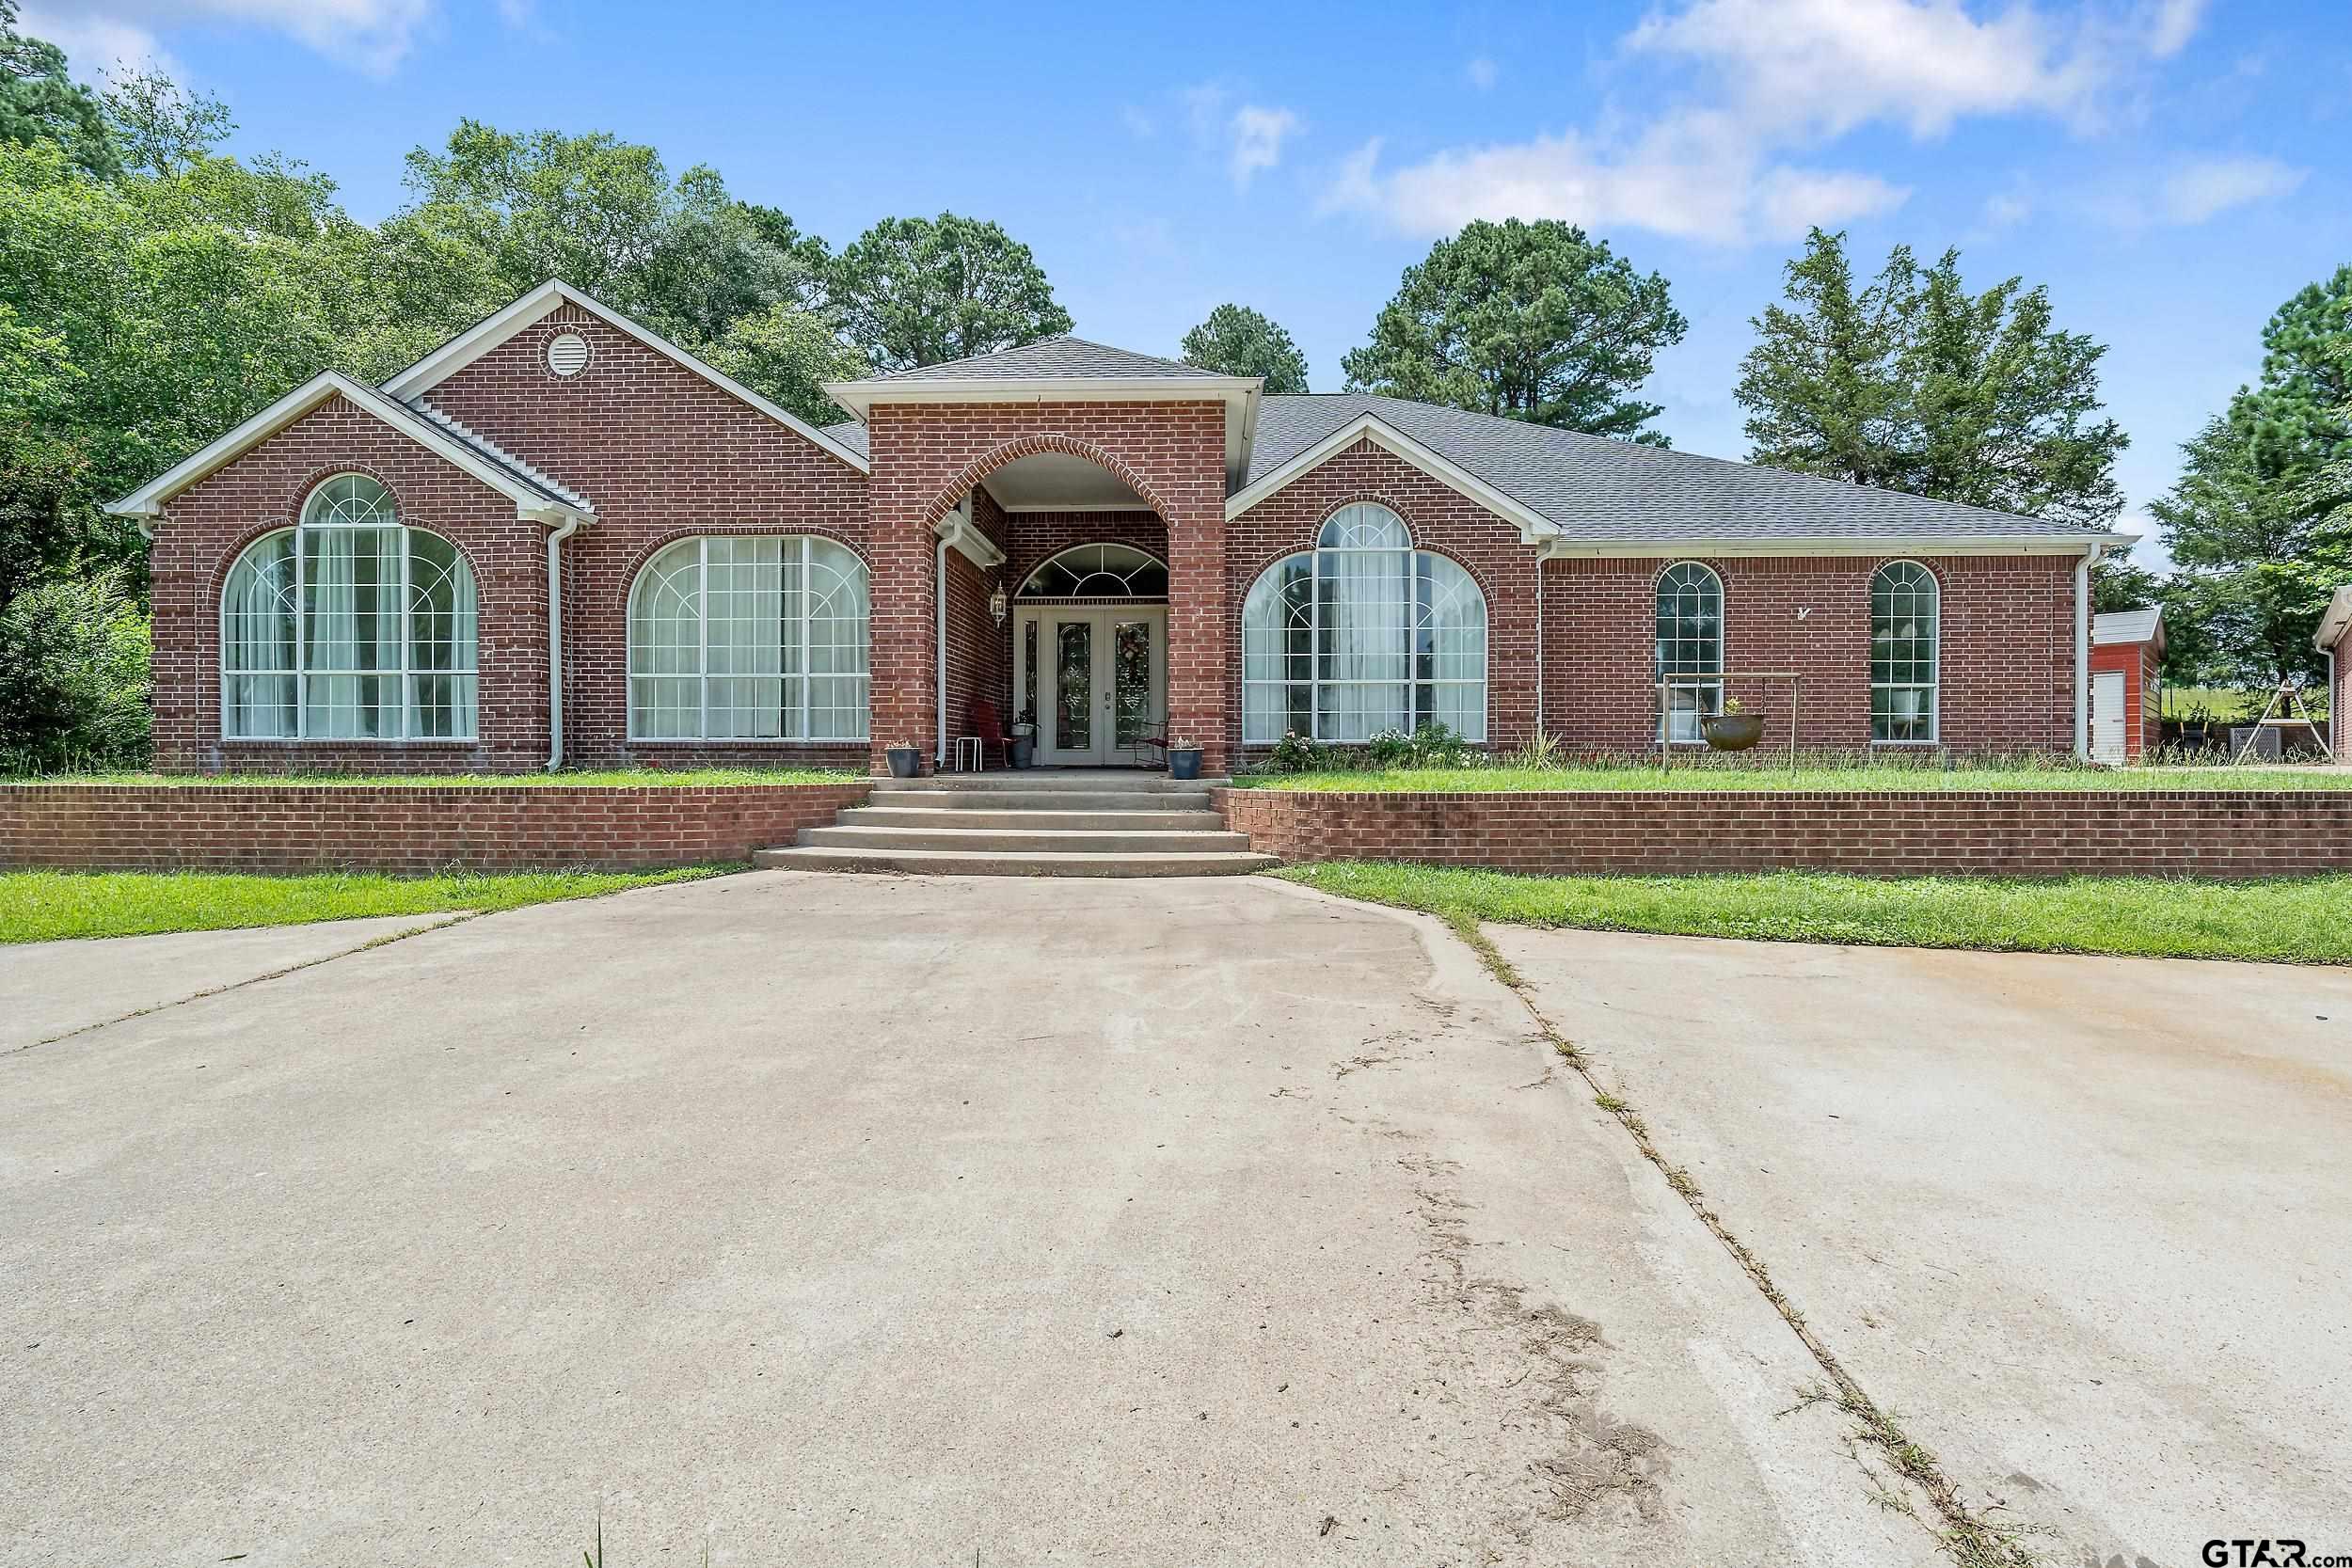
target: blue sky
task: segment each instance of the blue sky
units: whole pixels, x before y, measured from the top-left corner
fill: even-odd
[[[2015,274],[2050,286],[2060,324],[2108,343],[2105,392],[2134,442],[2120,469],[2133,515],[2171,482],[2178,445],[2258,367],[2260,325],[2286,295],[2352,258],[2352,38],[2342,1],[2117,0],[1992,6],[1947,0],[1703,0],[1431,8],[1286,5],[1038,8],[1007,26],[966,6],[619,5],[590,0],[33,0],[25,29],[64,42],[81,71],[144,57],[226,99],[240,120],[235,150],[288,150],[335,177],[356,216],[379,217],[402,201],[401,156],[469,113],[507,128],[605,129],[658,146],[674,169],[707,162],[743,197],[777,205],[838,245],[879,216],[953,210],[995,218],[1036,250],[1083,335],[1163,354],[1217,302],[1248,302],[1285,324],[1309,355],[1317,389],[1340,386],[1340,360],[1430,241],[1475,216],[1569,217],[1668,279],[1692,327],[1648,388],[1677,446],[1741,456],[1736,367],[1807,222],[1848,228],[1864,264],[1900,242],[1931,254],[1956,244],[1975,287]]]

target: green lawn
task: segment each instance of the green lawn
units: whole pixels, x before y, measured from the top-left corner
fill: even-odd
[[[0,943],[276,926],[363,917],[465,911],[486,911],[714,876],[735,867],[703,866],[649,873],[552,872],[496,875],[468,874],[408,878],[361,873],[278,877],[189,872],[162,874],[29,871],[0,874]]]
[[[2112,768],[2056,765],[1958,767],[1802,765],[1798,768],[1677,762],[1675,767],[1614,765],[1531,768],[1503,766],[1467,768],[1371,769],[1236,776],[1234,787],[1328,792],[1705,791],[1866,792],[2221,790],[2352,790],[2352,771],[2312,768],[2161,767]]]
[[[328,773],[171,775],[150,773],[98,773],[37,777],[0,777],[0,783],[165,785],[178,787],[248,787],[257,785],[480,787],[485,785],[557,787],[579,786],[666,787],[837,784],[865,777],[848,770],[806,768],[648,768],[535,772],[516,774],[384,775]]]
[[[1464,920],[1592,929],[1837,943],[2332,963],[2352,962],[2351,874],[2239,882],[2137,878],[2013,879],[1923,878],[1883,879],[1819,873],[1670,877],[1537,877],[1393,863],[1351,862],[1290,866],[1270,874],[1323,891]]]

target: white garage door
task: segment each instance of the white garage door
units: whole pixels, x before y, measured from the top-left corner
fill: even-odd
[[[2095,672],[2092,677],[2092,699],[2091,747],[2093,758],[2103,763],[2121,765],[2127,761],[2126,752],[2125,677],[2122,672]]]

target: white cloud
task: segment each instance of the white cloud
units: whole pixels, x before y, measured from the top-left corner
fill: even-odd
[[[1491,88],[1498,79],[1498,67],[1492,59],[1483,55],[1470,60],[1465,69],[1466,77],[1471,86],[1483,91]]]
[[[2190,159],[2174,168],[2163,181],[2158,202],[2163,216],[2174,224],[2196,225],[2234,208],[2278,199],[2291,194],[2302,184],[2308,173],[2273,158],[2255,156],[2212,156]]]
[[[73,58],[81,55],[66,40],[77,37],[88,46],[141,46],[150,59],[159,57],[158,32],[179,25],[253,27],[285,34],[331,58],[375,74],[392,71],[409,55],[419,35],[436,17],[438,0],[52,0],[24,16],[24,31],[58,41]]]
[[[1276,166],[1279,160],[1282,143],[1301,127],[1299,118],[1290,109],[1245,105],[1235,111],[1229,123],[1230,148],[1229,167],[1236,187],[1246,187],[1258,171]]]
[[[1152,116],[1140,108],[1131,104],[1123,106],[1120,111],[1121,122],[1130,134],[1140,139],[1148,139],[1154,135],[1157,127]]]
[[[24,11],[17,24],[23,33],[56,44],[65,53],[70,71],[78,79],[94,82],[112,77],[121,68],[158,72],[179,79],[185,75],[180,65],[149,29],[105,17],[63,15],[36,8]]]
[[[2194,34],[2201,22],[2208,0],[2157,0],[2149,22],[2147,48],[2156,58],[2167,58],[2178,53]]]

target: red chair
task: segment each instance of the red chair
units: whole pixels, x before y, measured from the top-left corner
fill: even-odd
[[[983,698],[976,700],[972,705],[970,734],[977,736],[979,742],[981,767],[984,771],[989,746],[996,747],[1004,767],[1010,768],[1010,736],[1003,728],[1000,717],[991,702]]]

